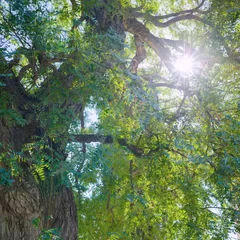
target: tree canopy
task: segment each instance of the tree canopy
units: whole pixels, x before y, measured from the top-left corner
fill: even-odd
[[[240,232],[240,98],[240,45],[240,2],[236,0],[178,0],[89,0],[51,1],[39,0],[2,0],[0,7],[0,172],[0,211],[18,224],[22,221],[26,233],[33,227],[30,235],[13,234],[11,238],[8,231],[0,228],[0,234],[6,239],[31,239],[26,237],[42,239],[224,239],[228,239],[230,232]],[[30,195],[18,195],[17,187]],[[90,124],[94,112],[97,117],[94,124]],[[64,209],[58,223],[59,209]],[[0,222],[10,226],[0,216]],[[39,197],[29,200],[31,194]],[[14,227],[16,232],[22,227]],[[31,185],[32,193],[27,190]],[[25,213],[26,219],[20,220]]]

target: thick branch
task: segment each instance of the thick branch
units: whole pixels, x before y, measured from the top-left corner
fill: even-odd
[[[141,77],[141,78],[147,81],[150,88],[163,87],[174,89],[183,90],[183,91],[187,89],[182,85],[179,85],[175,82],[173,82],[157,74],[146,74],[142,76]],[[154,82],[153,79],[157,79],[155,80],[159,81],[159,79],[163,80],[164,82]]]
[[[203,19],[196,15],[191,14],[193,13],[184,14],[176,16],[173,18],[165,22],[160,22],[158,21],[162,18],[158,16],[154,16],[143,13],[136,13],[132,15],[137,18],[141,16],[141,17],[145,17],[145,18],[156,26],[163,28],[168,27],[172,24],[180,21],[187,20],[194,20],[202,22],[203,20]]]
[[[113,143],[113,140],[112,136],[108,135],[109,136],[94,134],[80,134],[78,135],[71,135],[71,136],[69,140],[70,142],[74,142],[87,143],[98,142],[108,144]]]
[[[6,85],[2,88],[11,94],[14,98],[20,107],[30,102],[34,99],[32,97],[28,95],[20,81],[20,78],[14,76],[14,74],[12,70],[11,71],[9,64],[12,62],[8,63],[2,55],[0,55],[0,61],[2,61],[2,68],[0,68],[0,82],[4,83]]]
[[[192,13],[197,12],[203,14],[209,12],[207,11],[203,11],[199,9],[203,6],[203,5],[205,2],[205,0],[202,0],[200,4],[196,7],[192,9],[186,10],[185,10],[178,12],[170,14],[164,15],[159,16],[158,19],[164,19],[172,17],[174,17],[185,14],[194,14]]]
[[[70,0],[70,1],[72,5],[72,9],[74,13],[78,7],[78,5],[75,0]]]
[[[130,11],[132,15],[133,16],[139,18],[145,18],[151,21],[154,20],[154,21],[164,19],[171,18],[179,16],[188,14],[192,14],[196,12],[199,13],[203,14],[209,12],[207,11],[203,11],[199,10],[203,5],[205,1],[206,0],[202,0],[202,2],[195,8],[187,10],[180,11],[178,12],[165,15],[157,16],[153,16],[149,14],[140,12],[137,12],[142,9],[139,9],[135,8],[134,10],[133,7]]]
[[[170,57],[171,57],[171,53],[169,49],[167,47],[165,41],[164,43],[164,39],[158,38],[152,34],[146,26],[137,20],[133,18],[129,18],[131,19],[125,19],[124,24],[125,30],[133,34],[134,36],[138,36],[142,41],[147,43],[155,52],[159,57],[168,69],[170,72],[173,68]]]
[[[146,51],[144,47],[144,42],[142,41],[141,40],[139,36],[135,35],[134,38],[135,39],[136,53],[134,57],[131,62],[131,66],[130,68],[131,72],[136,74],[137,72],[138,66],[146,57]]]
[[[185,90],[186,89],[182,86],[176,84],[175,82],[171,83],[172,82],[168,83],[163,83],[164,82],[160,83],[151,83],[150,82],[149,87],[153,88],[160,87],[164,87],[168,88],[181,90]]]
[[[123,146],[127,147],[134,155],[138,156],[142,156],[144,153],[143,149],[137,147],[137,146],[130,144],[128,144],[126,139],[118,139],[118,143]]]
[[[69,143],[70,142],[89,143],[96,142],[107,144],[109,144],[113,143],[113,137],[110,135],[104,136],[106,135],[92,134],[80,134],[78,135],[71,135],[69,139]],[[143,150],[134,145],[127,143],[127,140],[125,139],[118,139],[117,142],[121,145],[127,147],[134,155],[139,156],[143,155]]]
[[[189,52],[194,53],[196,50],[192,48],[192,46],[190,44],[183,40],[175,40],[164,38],[161,39],[165,42],[165,44],[173,48],[179,52],[184,53]]]
[[[162,23],[155,20],[151,22],[156,26],[161,27],[163,28],[168,27],[172,24],[176,23],[180,21],[187,20],[194,20],[198,21],[203,22],[203,19],[198,16],[190,14],[186,14],[188,15],[183,15],[173,18],[166,22]]]
[[[110,144],[113,143],[113,137],[110,135],[104,136],[106,135],[87,134],[81,134],[79,135],[72,135],[69,140],[69,142],[76,142],[85,143],[98,142],[106,144]],[[125,147],[132,152],[135,156],[139,157],[146,156],[150,156],[151,154],[156,152],[160,150],[160,147],[156,147],[155,149],[147,149],[149,150],[148,153],[144,153],[144,149],[138,147],[138,146],[131,144],[128,143],[127,139],[117,139],[117,141],[120,145]],[[166,148],[165,150],[173,152],[179,154],[184,157],[186,158],[186,156],[180,151],[178,149]]]

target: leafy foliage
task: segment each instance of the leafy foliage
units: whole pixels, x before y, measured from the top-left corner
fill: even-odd
[[[203,1],[196,8],[196,1],[93,1],[51,1],[31,0],[23,1],[2,1],[0,21],[0,33],[3,44],[0,57],[0,99],[1,103],[0,118],[4,142],[1,146],[1,161],[9,170],[0,167],[0,185],[12,185],[12,176],[22,178],[27,175],[29,181],[34,179],[42,195],[55,194],[64,184],[73,189],[78,207],[79,239],[226,239],[233,228],[239,230],[240,153],[239,82],[239,3],[235,1]],[[183,76],[172,67],[176,58],[185,54],[191,54],[196,62],[192,75]],[[114,139],[112,145],[77,143],[72,135],[88,134],[109,135]],[[86,106],[95,106],[99,120],[94,130],[85,126],[84,114]],[[41,239],[59,239],[59,230],[54,228],[42,231]],[[19,138],[20,149],[14,145],[14,140],[4,140],[10,128]],[[132,66],[144,50],[148,53],[137,65],[137,72],[131,72]],[[36,219],[33,223],[37,228],[41,220]],[[142,41],[137,43],[137,36]]]

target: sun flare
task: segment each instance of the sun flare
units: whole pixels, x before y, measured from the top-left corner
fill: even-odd
[[[191,56],[187,55],[182,56],[184,57],[179,58],[175,61],[174,66],[178,72],[179,72],[185,75],[190,75],[193,71],[194,60]]]

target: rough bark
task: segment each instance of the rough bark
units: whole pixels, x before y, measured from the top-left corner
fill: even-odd
[[[130,69],[132,73],[137,74],[137,70],[140,63],[144,61],[146,58],[146,51],[144,47],[144,42],[138,37],[140,36],[134,36],[136,49],[136,53],[134,57],[131,62],[130,67]]]
[[[37,237],[40,233],[40,230],[39,230],[33,226],[32,221],[33,219],[41,217],[43,211],[40,203],[40,199],[39,192],[36,187],[31,185],[24,182],[16,181],[13,187],[6,187],[0,186],[0,239],[17,239],[25,240],[30,239],[37,239]]]
[[[62,239],[77,239],[77,221],[76,206],[74,202],[72,191],[64,186],[59,187],[52,192],[50,191],[42,191],[42,186],[51,184],[46,180],[40,184],[35,181],[28,170],[28,162],[25,163],[19,163],[23,170],[23,172],[20,177],[15,177],[12,186],[0,186],[0,239],[7,240],[22,240],[37,239],[42,230],[46,230],[54,228],[60,229]],[[27,125],[23,127],[17,126],[10,127],[2,120],[0,123],[0,141],[2,144],[1,153],[8,154],[7,150],[11,145],[11,151],[19,151],[25,142],[29,142],[30,138],[37,130],[38,126],[33,127],[34,124]],[[39,223],[38,227],[34,226],[32,221],[35,219],[39,219]],[[5,167],[2,162],[0,167]],[[49,180],[54,181],[50,176]]]
[[[71,190],[63,186],[59,192],[46,197],[44,197],[35,183],[30,183],[22,179],[22,181],[16,180],[12,187],[0,187],[0,239],[9,240],[22,240],[37,239],[38,236],[41,235],[41,231],[55,228],[60,230],[62,239],[69,239],[73,240],[77,239],[77,221],[76,208]],[[39,219],[39,224],[37,227],[32,224],[35,219]]]
[[[124,20],[124,26],[126,30],[127,31],[138,37],[144,42],[150,46],[158,56],[168,69],[170,71],[172,71],[173,67],[171,59],[171,54],[164,40],[153,35],[146,26],[134,18],[127,18],[125,19]]]

